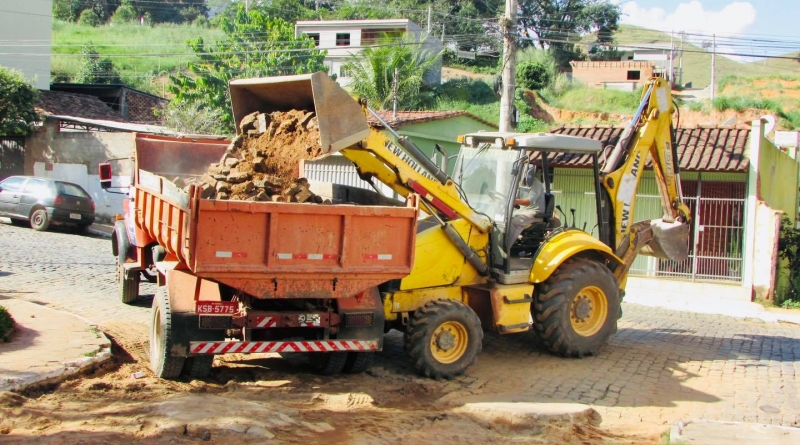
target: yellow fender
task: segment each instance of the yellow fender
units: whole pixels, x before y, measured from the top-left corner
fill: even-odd
[[[617,267],[623,265],[623,261],[613,253],[610,247],[588,234],[579,230],[568,230],[557,234],[546,241],[537,252],[529,279],[533,283],[542,283],[565,261],[582,252],[593,251],[610,261],[612,271]]]

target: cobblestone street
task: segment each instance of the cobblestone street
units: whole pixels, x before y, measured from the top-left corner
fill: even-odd
[[[800,424],[800,331],[797,325],[673,311],[624,303],[618,332],[598,356],[579,360],[557,358],[537,348],[529,334],[504,336],[487,334],[477,364],[455,382],[437,382],[446,399],[485,401],[566,401],[592,405],[603,416],[603,425],[631,431],[660,428],[664,431],[677,420],[692,418],[745,421],[792,426]],[[109,239],[55,232],[40,232],[0,223],[0,295],[24,299],[81,315],[112,331],[126,325],[137,335],[145,336],[154,284],[142,284],[142,296],[135,306],[125,306],[117,300],[114,278],[114,264]],[[388,376],[417,379],[402,350],[402,335],[392,331],[370,374],[377,377]],[[360,376],[340,376],[337,381],[355,383]]]

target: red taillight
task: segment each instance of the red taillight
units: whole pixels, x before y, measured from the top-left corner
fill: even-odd
[[[91,210],[94,212],[96,208],[95,202],[93,201],[91,201]]]
[[[56,196],[54,199],[54,205],[58,206],[62,204],[63,202],[63,198],[60,196]]]

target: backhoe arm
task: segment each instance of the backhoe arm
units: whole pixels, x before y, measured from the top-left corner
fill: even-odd
[[[683,203],[680,185],[679,168],[673,138],[672,115],[675,111],[668,82],[660,78],[650,78],[646,84],[639,108],[610,155],[604,168],[602,182],[609,195],[614,216],[614,230],[618,256],[623,259],[627,267],[618,273],[618,278],[624,278],[638,253],[679,261],[687,258],[690,209]],[[650,158],[660,193],[664,214],[663,219],[633,223],[636,196],[644,169]]]
[[[451,220],[459,217],[468,221],[483,233],[489,230],[490,222],[487,217],[476,212],[462,199],[454,182],[437,169],[435,176],[424,168],[396,145],[380,131],[372,130],[364,141],[339,152],[355,165],[360,177],[369,182],[377,180],[385,184],[398,194],[404,197],[411,193],[417,193],[426,204]],[[398,139],[404,137],[397,135]],[[365,106],[365,111],[369,111]]]

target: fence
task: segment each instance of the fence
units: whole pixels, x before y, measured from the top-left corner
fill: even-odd
[[[24,138],[0,136],[0,181],[10,176],[24,175]]]
[[[703,181],[698,174],[698,180],[682,180],[685,202],[692,212],[693,229],[690,236],[689,257],[681,262],[677,262],[639,255],[632,266],[631,275],[658,277],[671,277],[702,281],[716,281],[741,282],[742,276],[745,199],[746,184],[742,182]],[[557,201],[568,215],[565,225],[576,225],[597,237],[594,193],[586,190],[594,190],[591,171],[559,169],[555,174],[552,187]],[[640,185],[640,192],[637,196],[634,220],[655,219],[664,216],[653,173],[647,172]],[[570,209],[575,209],[574,223]]]

